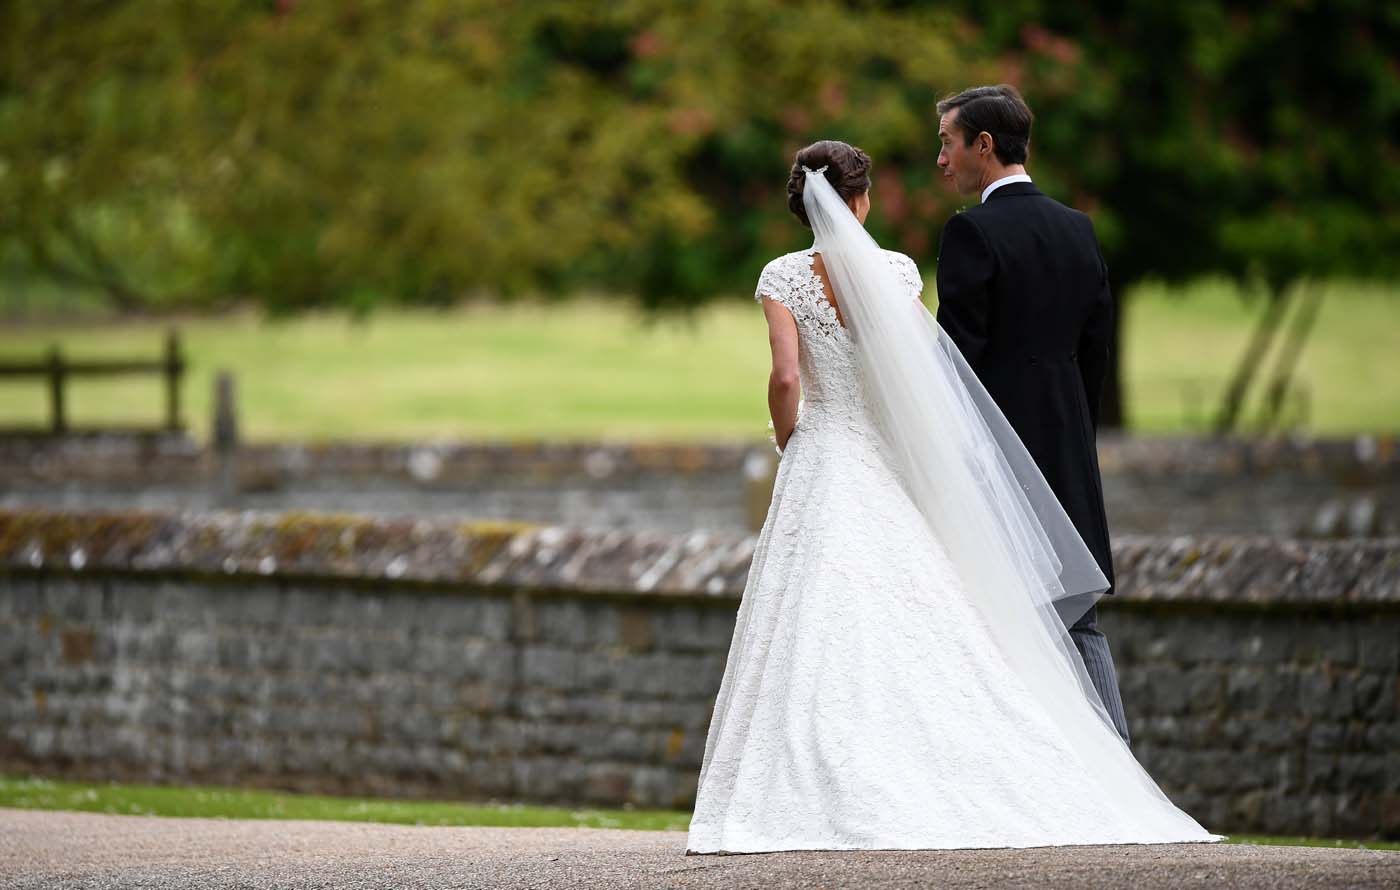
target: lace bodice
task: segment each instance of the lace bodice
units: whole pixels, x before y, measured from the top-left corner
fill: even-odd
[[[838,320],[836,310],[826,298],[822,281],[813,269],[813,258],[816,251],[815,246],[806,250],[790,253],[773,260],[762,270],[754,298],[761,302],[765,297],[786,307],[795,319],[799,334],[799,369],[804,402],[803,418],[813,413],[850,419],[864,416],[866,400],[862,397],[854,347],[848,332]],[[916,265],[908,256],[892,251],[884,251],[898,279],[907,289],[911,299],[917,299],[922,292],[922,280]],[[817,420],[814,416],[802,423],[809,425]]]

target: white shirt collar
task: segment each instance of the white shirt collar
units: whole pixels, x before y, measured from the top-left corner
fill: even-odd
[[[1023,182],[1028,183],[1032,182],[1031,176],[1025,174],[1014,174],[999,179],[988,185],[983,191],[981,195],[981,201],[985,202],[993,191],[1002,186],[1007,184]]]

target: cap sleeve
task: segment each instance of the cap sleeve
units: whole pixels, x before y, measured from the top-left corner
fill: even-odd
[[[891,259],[897,276],[911,297],[920,300],[923,290],[923,279],[915,262],[909,257],[901,253],[891,252]]]
[[[761,272],[754,296],[755,300],[761,304],[765,297],[786,307],[791,311],[791,296],[790,277],[784,269],[784,263],[785,257],[780,257],[769,262]]]

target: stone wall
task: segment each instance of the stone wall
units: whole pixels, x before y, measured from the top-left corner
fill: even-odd
[[[0,438],[0,508],[43,507],[74,509],[307,509],[372,513],[383,516],[438,516],[462,519],[514,519],[583,527],[747,531],[758,527],[766,510],[774,465],[771,449],[750,444],[700,446],[566,443],[429,443],[394,445],[337,445],[263,444],[244,447],[228,470],[226,492],[218,457],[186,437],[76,436],[62,439]],[[1400,451],[1393,437],[1320,440],[1137,439],[1106,436],[1099,441],[1108,513],[1115,534],[1258,534],[1319,537],[1400,536]]]
[[[710,713],[754,542],[747,535],[675,534],[286,514],[92,514],[0,512],[0,770],[93,778],[211,782],[354,793],[684,807],[691,803]],[[1282,542],[1259,539],[1122,539],[1114,545],[1121,591],[1102,610],[1115,649],[1138,756],[1170,795],[1214,830],[1400,838],[1400,541]]]
[[[761,523],[774,468],[772,451],[752,445],[689,446],[531,442],[511,443],[324,444],[277,443],[243,446],[226,468],[219,455],[184,436],[97,435],[60,437],[0,437],[0,508],[192,510],[228,509],[356,512],[395,517],[435,516],[462,519],[507,519],[592,527],[746,529]]]
[[[295,583],[258,579],[206,580],[71,576],[8,578],[0,598],[0,659],[5,665],[0,769],[105,779],[268,786],[337,793],[685,807],[692,803],[710,705],[722,668],[733,610],[694,604],[622,606],[605,600],[470,595],[394,584],[373,592],[348,583]]]
[[[1106,507],[1114,533],[1161,535],[1218,534],[1329,538],[1400,535],[1400,449],[1394,436],[1362,436],[1351,439],[1238,439],[1101,437],[1099,449]]]
[[[1400,636],[1400,618],[1393,613],[1366,617],[1285,610],[1257,614],[1154,607],[1127,599],[1102,610],[1102,627],[1113,645],[1136,756],[1179,804],[1205,824],[1229,831],[1352,837],[1400,837],[1400,723],[1397,718],[1396,641]]]

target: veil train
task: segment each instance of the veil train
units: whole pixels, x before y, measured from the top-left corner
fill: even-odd
[[[1028,684],[1087,761],[1101,768],[1116,764],[1123,780],[1138,782],[1165,800],[1165,796],[1132,757],[1102,703],[1067,629],[1107,591],[1108,581],[1021,441],[948,335],[919,301],[908,298],[879,247],[819,170],[805,169],[804,204],[833,290],[851,334],[866,391],[908,493],[945,550],[1009,665]]]

